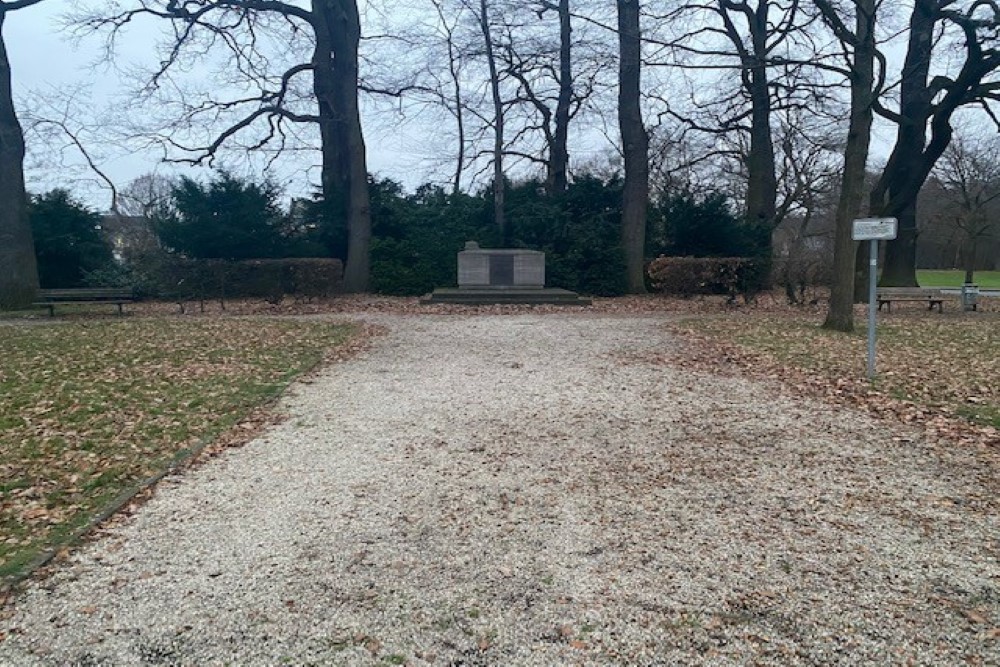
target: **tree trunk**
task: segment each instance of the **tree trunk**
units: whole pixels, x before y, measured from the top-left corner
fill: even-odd
[[[549,157],[546,183],[547,191],[551,194],[560,194],[565,192],[568,186],[568,131],[573,90],[573,84],[571,56],[571,21],[569,0],[559,0],[558,9],[560,28],[559,91],[555,116],[555,130]]]
[[[39,285],[35,253],[29,220],[23,171],[24,145],[22,130],[15,112],[12,95],[11,68],[3,37],[3,28],[6,12],[0,10],[0,309],[13,309],[29,305],[33,301]]]
[[[480,26],[483,36],[490,78],[490,86],[494,112],[493,188],[494,200],[494,220],[504,247],[510,243],[510,235],[505,216],[505,184],[503,164],[504,132],[504,112],[500,89],[500,84],[488,12],[487,0],[480,0]]]
[[[853,309],[857,244],[852,239],[853,220],[858,216],[864,189],[865,171],[869,152],[873,117],[874,60],[876,51],[875,22],[876,15],[875,0],[855,0],[855,39],[854,58],[851,67],[851,109],[848,134],[844,155],[844,166],[835,224],[834,257],[830,304],[823,328],[851,333],[854,327]]]
[[[458,150],[452,187],[452,195],[457,196],[461,191],[461,181],[464,169],[466,140],[465,132],[464,105],[460,77],[457,62],[458,62],[452,35],[449,31],[448,38],[449,70],[453,85],[453,96],[455,107],[455,114],[458,136]]]
[[[360,39],[360,21],[356,0],[313,0],[316,35],[316,44],[314,50],[314,88],[319,109],[322,158],[321,181],[325,200],[346,219],[348,234],[348,249],[344,275],[344,289],[348,292],[366,292],[370,283],[370,255],[371,221],[365,146],[360,120],[358,97],[358,47]]]
[[[454,197],[460,194],[465,162],[466,138],[463,95],[460,72],[461,68],[454,35],[455,24],[450,24],[443,5],[443,0],[432,0],[436,10],[444,36],[448,59],[448,70],[452,85],[451,98],[454,108],[450,110],[453,114],[456,122],[458,150],[456,157],[452,183],[451,195]],[[442,89],[442,100],[445,95]]]
[[[973,283],[976,266],[976,261],[978,256],[977,237],[970,237],[966,243],[964,263],[965,273],[964,282],[968,284]]]
[[[645,293],[644,256],[646,221],[649,196],[648,153],[648,135],[644,127],[640,102],[641,46],[639,0],[617,0],[620,56],[619,65],[619,102],[618,117],[622,141],[625,175],[624,180],[621,237],[626,267],[626,286],[629,293]]]
[[[937,0],[916,0],[910,22],[910,34],[900,87],[900,115],[904,121],[898,125],[897,140],[886,166],[871,195],[871,208],[873,215],[895,217],[899,220],[897,240],[888,242],[885,262],[880,283],[888,286],[913,287],[918,286],[915,269],[916,249],[916,198],[923,181],[918,175],[925,163],[923,152],[926,145],[927,122],[931,112],[928,79],[935,26],[938,20]]]
[[[749,97],[751,121],[750,128],[750,146],[745,162],[748,174],[745,208],[745,223],[757,233],[753,236],[761,245],[755,249],[755,255],[771,259],[771,232],[777,224],[777,182],[773,139],[770,122],[771,114],[771,94],[767,68],[768,48],[767,39],[772,36],[768,18],[770,0],[759,0],[755,9],[751,10],[748,3],[741,3],[738,12],[747,19],[750,44],[746,45],[744,35],[740,33],[730,14],[735,8],[721,2],[717,10],[723,21],[725,33],[740,55],[740,84],[744,94]]]
[[[883,286],[912,287],[919,287],[916,276],[916,242],[917,238],[916,219],[916,197],[900,211],[894,213],[898,221],[898,234],[895,240],[887,242],[884,264],[878,283]]]
[[[761,1],[757,9],[751,37],[754,49],[751,60],[743,66],[750,68],[748,92],[751,100],[751,117],[750,148],[747,160],[748,177],[747,208],[747,223],[770,230],[774,228],[776,221],[777,180],[775,172],[775,159],[772,133],[770,124],[771,104],[768,75],[766,67],[767,49],[766,41],[769,35],[767,18],[769,3]],[[760,254],[770,254],[769,243],[768,247],[757,249]],[[765,234],[766,238],[770,240],[770,234]]]

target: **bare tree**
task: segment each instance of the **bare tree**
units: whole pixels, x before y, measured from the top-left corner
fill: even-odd
[[[466,113],[461,74],[462,66],[460,51],[456,39],[457,26],[460,21],[463,7],[460,6],[451,19],[446,13],[443,0],[431,0],[437,14],[439,28],[446,50],[449,82],[449,90],[439,95],[445,107],[455,120],[457,133],[457,150],[454,173],[452,181],[452,194],[456,195],[460,192],[466,160]]]
[[[781,222],[777,198],[778,182],[773,127],[774,113],[782,109],[818,107],[822,82],[806,80],[802,60],[794,52],[811,19],[802,11],[799,0],[692,0],[674,7],[660,18],[662,23],[679,26],[682,34],[654,42],[673,57],[669,65],[679,62],[684,69],[696,72],[713,71],[722,74],[719,85],[724,94],[707,101],[701,73],[696,75],[701,83],[689,80],[688,110],[675,99],[664,99],[665,114],[678,120],[691,130],[716,136],[724,142],[729,135],[742,134],[748,139],[741,149],[747,187],[742,197],[746,224],[771,231]]]
[[[558,4],[544,2],[543,7],[556,10],[559,21],[559,29],[560,43],[559,52],[558,97],[554,119],[555,128],[551,138],[546,180],[547,188],[550,193],[561,193],[566,191],[568,183],[567,175],[569,158],[568,145],[568,135],[574,91],[572,65],[572,30],[569,0],[558,0]]]
[[[179,183],[177,178],[154,173],[147,173],[135,178],[118,191],[118,206],[122,215],[139,217],[152,218],[153,214],[171,201],[173,189]]]
[[[739,58],[742,88],[750,99],[750,145],[746,160],[748,175],[746,202],[746,217],[748,222],[772,228],[776,222],[776,203],[777,181],[775,173],[775,155],[771,126],[771,95],[767,61],[775,45],[784,39],[784,35],[772,27],[769,18],[773,3],[767,0],[758,0],[755,8],[748,2],[719,1],[717,10],[726,34]],[[736,21],[742,18],[746,31],[739,30]],[[793,2],[788,11],[793,15],[797,8],[797,2]],[[789,17],[788,25],[794,18]]]
[[[875,102],[884,83],[885,67],[876,43],[877,0],[855,0],[847,4],[850,10],[843,10],[829,0],[813,0],[824,21],[841,45],[844,64],[840,70],[850,83],[850,120],[844,148],[844,162],[834,232],[834,259],[829,307],[823,327],[848,333],[853,330],[853,308],[855,292],[856,243],[852,239],[852,224],[860,212],[870,144]],[[876,81],[876,60],[880,63],[879,76]],[[853,13],[853,27],[847,13]]]
[[[575,99],[572,54],[572,19],[569,0],[539,0],[536,11],[538,18],[542,20],[549,11],[554,11],[559,22],[557,56],[555,64],[548,57],[549,48],[544,41],[534,44],[530,54],[519,53],[512,39],[505,58],[509,74],[519,83],[518,99],[514,102],[524,102],[531,106],[540,117],[536,128],[541,131],[545,146],[545,155],[539,158],[530,157],[544,164],[546,191],[550,194],[564,193],[568,185],[568,170],[569,154],[568,147],[569,123],[585,96]],[[539,89],[538,79],[544,80],[547,73],[556,82],[554,99]]]
[[[908,45],[900,82],[898,110],[891,110],[876,102],[876,112],[898,125],[896,142],[889,159],[871,194],[871,212],[877,215],[896,217],[899,221],[898,238],[888,244],[881,283],[894,286],[916,286],[916,206],[919,192],[935,165],[950,143],[953,135],[952,117],[961,106],[981,103],[997,124],[987,101],[1000,93],[1000,83],[993,75],[1000,66],[1000,53],[995,36],[1000,26],[1000,6],[990,0],[976,0],[960,3],[955,0],[915,0],[909,23]],[[956,70],[930,77],[935,47],[948,44],[952,49],[951,58],[959,56]],[[954,31],[954,39],[944,39],[941,35],[951,36]]]
[[[774,273],[785,288],[787,300],[793,305],[804,299],[806,287],[813,285],[825,274],[829,266],[830,231],[826,220],[829,200],[835,188],[834,183],[842,168],[833,151],[833,132],[810,126],[808,115],[801,111],[786,110],[779,114],[780,121],[775,129],[778,168],[777,177],[778,191],[776,217],[781,221],[772,234],[773,252],[779,263]]]
[[[123,29],[143,15],[170,21],[173,34],[163,59],[144,89],[147,97],[159,94],[171,85],[171,73],[207,53],[226,54],[230,62],[229,72],[240,79],[241,88],[252,91],[241,97],[227,98],[220,92],[206,100],[189,100],[183,94],[163,94],[180,114],[160,138],[170,153],[182,153],[173,160],[196,164],[211,163],[223,147],[240,143],[249,151],[270,150],[275,158],[298,139],[295,127],[303,124],[319,128],[321,161],[320,180],[324,199],[335,214],[347,222],[348,248],[344,280],[345,290],[360,293],[369,287],[371,223],[365,148],[359,113],[359,50],[361,27],[356,0],[311,0],[308,7],[277,0],[141,0],[132,8],[120,10],[114,4],[109,14],[85,17],[83,24],[93,29],[109,29],[112,42]],[[291,57],[303,56],[294,63],[276,70],[275,54],[265,54],[263,44],[283,41]],[[187,141],[184,135],[188,130],[217,122],[219,118],[226,119],[224,129],[211,133],[205,140]]]
[[[931,177],[937,182],[941,198],[938,224],[951,229],[959,245],[961,264],[965,272],[965,282],[972,283],[980,254],[979,249],[989,241],[1000,238],[1000,139],[995,135],[979,136],[975,138],[968,136],[954,138]]]
[[[506,185],[503,158],[504,154],[504,122],[505,106],[501,93],[501,82],[498,70],[489,4],[486,0],[479,0],[477,19],[483,36],[484,52],[489,73],[489,85],[493,108],[492,122],[494,138],[492,159],[493,169],[494,222],[505,245],[509,242],[510,234],[505,215],[505,201]]]
[[[24,162],[25,150],[23,133],[13,102],[11,66],[3,36],[5,24],[12,12],[38,4],[41,0],[0,1],[0,309],[9,309],[26,306],[32,302],[39,286],[35,251],[28,216],[28,203],[24,180]]]
[[[114,143],[103,133],[100,120],[87,119],[88,113],[82,101],[91,95],[85,87],[71,87],[41,92],[36,92],[28,97],[22,118],[25,134],[33,148],[29,154],[29,163],[43,161],[51,168],[58,168],[60,176],[60,185],[64,187],[76,178],[78,183],[96,184],[99,189],[108,192],[108,210],[114,214],[118,214],[118,188],[106,169],[107,153],[104,148]]]
[[[624,179],[621,236],[626,266],[627,292],[632,293],[645,293],[644,256],[646,221],[649,198],[649,139],[642,116],[640,84],[642,59],[639,0],[617,0],[619,51],[619,94],[618,115],[625,172]]]

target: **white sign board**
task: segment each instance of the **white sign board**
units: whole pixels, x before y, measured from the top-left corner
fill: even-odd
[[[857,241],[870,240],[891,240],[897,237],[897,218],[864,218],[853,220],[852,239]]]

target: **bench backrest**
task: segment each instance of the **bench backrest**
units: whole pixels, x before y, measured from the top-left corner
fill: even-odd
[[[134,289],[130,288],[80,288],[78,289],[42,289],[38,291],[37,297],[41,300],[91,300],[114,299],[135,299]]]
[[[907,287],[881,287],[877,289],[877,296],[900,297],[908,297],[929,298],[942,296],[940,290],[936,289],[915,288]]]

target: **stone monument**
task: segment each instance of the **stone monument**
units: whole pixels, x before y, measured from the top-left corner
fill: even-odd
[[[448,303],[472,305],[514,304],[590,305],[590,300],[568,290],[545,287],[545,256],[543,252],[525,249],[483,249],[474,241],[467,241],[464,249],[458,253],[458,288],[439,288],[421,299],[421,304]]]
[[[543,252],[524,249],[482,249],[475,241],[470,241],[465,244],[465,249],[458,253],[458,288],[508,288],[543,289],[545,285],[545,256]]]

